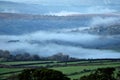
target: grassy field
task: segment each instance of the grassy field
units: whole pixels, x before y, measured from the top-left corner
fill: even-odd
[[[4,79],[9,76],[15,74],[19,73],[22,69],[23,71],[23,68],[0,68],[0,80]]]
[[[17,61],[15,62],[0,62],[0,64],[13,65],[22,64],[26,64],[39,63],[50,62],[52,61]]]
[[[24,69],[16,68],[0,68],[0,74],[5,73],[11,72],[20,71]]]
[[[53,63],[48,63],[48,64],[46,63],[51,61],[25,61],[23,62],[6,62],[2,63],[4,62],[0,63],[0,64],[11,65],[16,65],[20,64],[18,65],[22,64],[24,66],[35,66],[39,67],[42,66],[44,67],[49,66],[53,66],[51,67],[47,67],[49,68],[57,70],[62,72],[72,79],[77,79],[84,75],[88,75],[89,74],[93,71],[98,68],[109,67],[120,67],[120,61],[117,62],[113,61],[91,61],[93,62],[86,61],[70,62],[64,63],[60,62],[62,63],[58,63],[55,61],[51,62]],[[22,68],[22,67],[20,68],[0,68],[0,77],[1,79],[13,74],[17,73],[26,68]]]
[[[79,73],[79,74],[68,76],[73,79],[77,79],[84,75],[88,74],[92,71],[98,68],[111,67],[119,67],[120,66],[120,62],[119,64],[113,63],[112,64],[108,64],[104,65],[106,64],[102,65],[93,65],[79,66],[73,66],[63,67],[51,68],[59,71],[62,71],[63,73],[68,75],[76,72]],[[90,70],[90,72],[88,71],[89,72],[84,72],[84,70]]]

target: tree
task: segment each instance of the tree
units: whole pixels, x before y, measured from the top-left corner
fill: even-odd
[[[113,75],[113,74],[115,70],[115,68],[101,68],[97,69],[94,73],[89,74],[91,75],[81,77],[80,80],[116,80]]]
[[[117,74],[117,80],[120,80],[120,70]]]
[[[63,53],[59,53],[57,54],[56,54],[52,56],[51,57],[52,60],[60,61],[64,62],[62,61],[68,61],[70,59],[69,55],[64,55]]]
[[[66,74],[65,76],[62,72],[50,69],[44,69],[46,68],[42,69],[31,69],[23,70],[22,73],[20,73],[18,77],[19,79],[20,80],[70,80],[67,76],[66,78]]]
[[[9,51],[5,50],[6,51],[0,50],[0,58],[1,60],[0,61],[9,61],[12,56]]]
[[[32,56],[33,60],[40,60],[41,59],[40,56],[35,54],[35,55]]]
[[[19,80],[34,80],[32,78],[33,76],[32,75],[35,70],[36,69],[25,69],[27,70],[23,70],[22,73],[19,74],[18,77]]]

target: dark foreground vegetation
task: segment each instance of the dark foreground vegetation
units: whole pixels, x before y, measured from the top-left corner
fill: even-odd
[[[50,69],[46,69],[45,68],[41,69],[27,69],[23,70],[20,74],[11,76],[10,77],[9,76],[7,80],[70,80],[70,78],[69,78],[61,72],[59,71],[54,70]],[[87,76],[83,76],[79,79],[74,79],[77,80],[120,80],[120,71],[116,72],[115,73],[116,69],[111,67],[111,68],[109,67],[107,68],[99,68],[92,73]]]
[[[116,73],[114,72],[115,70],[115,68],[100,68],[98,69],[94,72],[88,75],[89,76],[84,76],[79,79],[81,80],[120,80],[120,71]]]
[[[54,70],[50,69],[46,69],[42,68],[44,69],[29,69],[23,70],[20,74],[11,76],[7,79],[10,80],[70,80],[70,78],[69,78],[61,72],[59,71]]]

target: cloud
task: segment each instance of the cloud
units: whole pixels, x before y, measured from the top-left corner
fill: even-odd
[[[46,15],[60,16],[64,16],[77,15],[81,13],[79,12],[75,12],[65,11],[62,11],[58,12],[51,12]]]
[[[7,13],[19,13],[19,11],[12,9],[5,9],[0,12]]]
[[[105,26],[103,25],[109,26],[107,25],[111,26],[110,25],[120,24],[120,17],[105,17],[107,18],[103,17],[94,17],[91,21],[90,25],[93,26],[97,26],[97,25],[101,26],[99,25],[103,26],[101,25]]]
[[[95,6],[88,8],[86,11],[86,13],[92,14],[91,13],[97,14],[101,14],[114,13],[118,11],[116,10],[111,8],[111,9],[106,6]]]
[[[10,1],[23,3],[27,3],[26,7],[27,5],[28,7],[23,8],[25,9],[21,9],[21,7],[18,8],[20,9],[12,10],[14,9],[9,10],[9,9],[10,8],[8,7],[13,8],[9,6],[7,7],[6,6],[3,8],[8,8],[8,9],[6,9],[2,12],[9,12],[13,13],[17,12],[17,13],[19,12],[20,14],[20,12],[15,10],[19,10],[22,11],[21,10],[26,13],[37,14],[44,14],[62,16],[70,15],[79,14],[97,14],[112,13],[119,12],[119,7],[116,6],[119,6],[119,1],[107,0],[89,0],[91,1],[87,0],[73,0],[75,1],[71,0],[56,0],[58,1],[54,0],[33,0],[35,1],[31,0],[7,0],[5,1]],[[16,6],[12,5],[10,6],[12,6],[16,8],[17,8]],[[32,7],[37,7],[34,9],[30,8]],[[31,5],[33,4],[38,4],[36,5]],[[20,5],[19,3],[18,7]],[[0,0],[3,1],[5,0]],[[2,5],[1,7],[3,7]]]
[[[106,5],[111,3],[111,0],[104,0],[104,2]]]
[[[15,50],[13,51],[21,50],[31,53],[35,54],[39,54],[41,56],[48,56],[61,52],[65,54],[67,54],[73,57],[82,58],[119,58],[120,54],[119,52],[116,52],[108,50],[103,50],[91,49],[87,49],[80,47],[67,46],[54,44],[48,43],[50,44],[42,45],[37,45],[35,44],[33,45],[26,42],[22,43],[17,43],[5,44],[5,43],[2,45],[3,49],[10,50]],[[3,46],[4,44],[4,48]]]
[[[112,4],[119,4],[118,2],[119,2],[119,0],[74,0],[74,1],[73,0],[35,0],[33,1],[33,0],[4,0],[4,1],[25,2],[25,3],[35,3],[35,4],[43,4],[43,3],[46,3],[47,4],[49,3],[49,4],[52,4],[52,3],[55,4],[55,3],[59,5],[59,4],[63,4],[66,3],[66,4],[69,4],[70,3],[70,4],[78,4],[81,5],[82,3],[83,5],[93,5],[94,4],[94,5],[97,4],[98,5],[98,4],[110,4],[111,2]],[[3,1],[3,0],[0,0]],[[58,4],[58,3],[60,3]]]
[[[106,50],[92,49],[85,48],[81,46],[77,46],[61,44],[62,45],[55,43],[57,42],[48,42],[51,41],[55,40],[60,41],[64,41],[74,43],[87,44],[87,45],[90,44],[92,45],[97,44],[97,45],[102,44],[98,41],[100,41],[104,43],[106,41],[110,41],[111,37],[107,37],[103,40],[98,40],[102,37],[98,36],[96,36],[87,34],[75,33],[77,34],[69,33],[64,33],[48,32],[34,32],[36,33],[31,33],[29,34],[16,36],[14,35],[10,36],[6,35],[0,36],[0,49],[8,50],[13,51],[18,51],[16,50],[20,51],[20,50],[28,52],[34,54],[38,54],[42,56],[48,56],[61,52],[67,54],[68,54],[73,57],[84,58],[112,58],[110,57],[114,58],[118,58],[120,54],[119,52],[115,52],[110,50]],[[18,42],[14,42],[8,43],[9,40],[21,40]]]
[[[62,16],[67,16],[74,15],[87,14],[107,14],[119,12],[117,10],[110,8],[109,8],[106,6],[93,6],[91,7],[86,7],[82,8],[76,7],[77,10],[75,11],[69,11],[65,10],[57,12],[50,12],[45,14],[45,15],[49,15]],[[71,5],[70,7],[72,7]]]

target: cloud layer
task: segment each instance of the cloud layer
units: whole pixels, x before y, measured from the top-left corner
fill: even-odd
[[[119,5],[119,1],[117,0],[89,0],[91,1],[87,0],[61,0],[55,1],[57,0],[33,0],[35,1],[31,0],[0,0],[1,1],[6,1],[19,2],[13,5],[12,3],[8,4],[0,4],[4,6],[0,6],[2,10],[2,12],[8,12],[6,13],[10,12],[13,13],[17,12],[21,13],[38,14],[44,14],[57,15],[59,16],[64,15],[62,16],[66,15],[81,14],[96,14],[100,13],[98,14],[113,13],[118,13],[120,12],[119,7],[120,9]],[[22,4],[17,4],[20,3]]]
[[[103,40],[98,43],[97,41],[101,38],[100,36],[96,36],[85,34],[78,33],[74,34],[68,33],[56,33],[52,32],[54,33],[44,32],[38,32],[29,34],[25,35],[15,36],[11,36],[3,35],[5,36],[0,36],[0,49],[4,49],[12,51],[20,51],[20,50],[24,52],[25,51],[30,53],[37,54],[44,56],[48,56],[61,52],[65,54],[68,54],[73,57],[84,58],[118,58],[120,55],[120,53],[119,52],[115,52],[110,50],[91,49],[82,47],[82,46],[71,45],[59,44],[63,41],[74,43],[78,43],[84,45],[88,44],[95,45],[100,45],[102,41],[103,44],[105,42],[103,41],[109,42],[108,40],[112,39],[110,38],[112,37],[107,37]],[[11,40],[19,40],[19,42],[7,42]],[[54,40],[56,40],[59,42],[54,42]]]
[[[95,4],[111,4],[112,3],[112,4],[120,4],[118,3],[119,2],[119,0],[74,0],[74,1],[73,0],[34,0],[34,1],[33,0],[4,0],[4,1],[13,1],[14,2],[36,3],[36,4],[51,4],[52,5],[52,4],[55,4],[55,3],[59,5],[59,4],[63,4],[64,3],[64,4],[67,4],[70,3],[70,4],[83,4],[83,5],[93,5],[93,4],[95,5]],[[58,3],[60,3],[58,4]],[[1,0],[2,1],[2,0]]]

